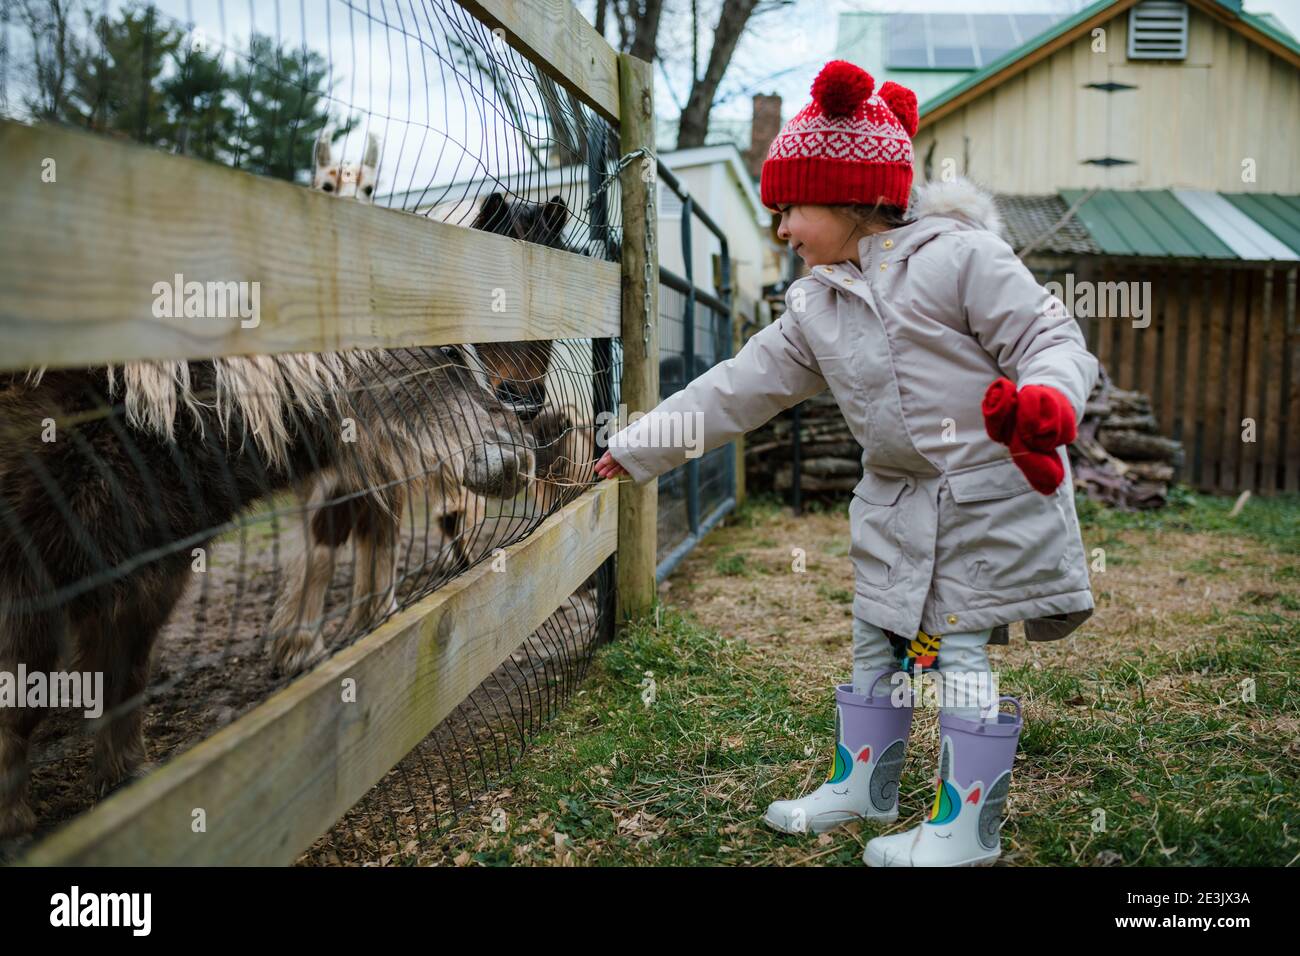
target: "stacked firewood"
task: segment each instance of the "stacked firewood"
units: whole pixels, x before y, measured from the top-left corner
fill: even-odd
[[[801,490],[806,493],[834,493],[851,491],[862,476],[861,459],[862,450],[850,431],[831,392],[826,390],[802,403],[800,411]],[[749,490],[788,492],[793,485],[793,411],[787,411],[748,435],[745,442],[746,484]]]
[[[1069,448],[1076,488],[1091,498],[1125,508],[1155,508],[1164,505],[1170,484],[1183,461],[1182,443],[1160,436],[1148,395],[1114,387],[1103,368],[1098,382],[1087,403],[1077,439]],[[803,403],[800,413],[800,480],[803,493],[836,495],[851,491],[861,477],[861,448],[852,436],[830,391],[824,391]],[[747,487],[755,491],[789,492],[793,483],[793,412],[788,410],[747,436],[745,448]]]
[[[1161,507],[1166,503],[1170,483],[1183,464],[1182,443],[1160,435],[1148,394],[1116,388],[1103,368],[1086,406],[1077,439],[1069,448],[1076,487],[1090,497],[1119,507],[1145,509]]]

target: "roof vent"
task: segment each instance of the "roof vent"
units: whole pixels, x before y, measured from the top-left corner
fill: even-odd
[[[1127,55],[1131,59],[1185,60],[1187,55],[1188,21],[1188,8],[1184,2],[1168,2],[1164,0],[1147,0],[1130,8]]]

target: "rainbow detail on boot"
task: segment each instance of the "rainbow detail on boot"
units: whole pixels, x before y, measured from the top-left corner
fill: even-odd
[[[852,767],[852,757],[848,750],[841,744],[837,744],[832,767],[826,783],[833,784],[842,783],[850,774]]]
[[[961,799],[955,788],[945,780],[938,780],[935,799],[930,817],[925,822],[936,825],[942,825],[951,822],[960,811]]]
[[[961,789],[950,780],[951,768],[951,752],[949,743],[945,738],[941,752],[939,776],[936,780],[936,793],[930,816],[923,824],[937,827],[953,823],[962,811],[964,804],[969,804],[973,809],[978,811],[977,834],[980,844],[987,849],[996,849],[999,845],[998,838],[1010,781],[1010,771],[1003,773],[989,790],[988,797],[981,801],[985,789],[982,781],[974,781],[963,797]]]
[[[1001,698],[1017,705],[1014,719],[1000,714],[997,724],[940,716],[941,743],[935,795],[929,817],[910,830],[873,837],[864,848],[863,861],[871,866],[963,866],[992,864],[1001,854],[1001,834],[1011,780],[1014,755],[1022,721],[1019,702],[1012,698]],[[957,766],[964,772],[953,774]]]
[[[953,821],[961,811],[963,802],[978,807],[983,789],[982,784],[977,780],[963,798],[957,787],[948,779],[951,767],[951,754],[946,741],[941,755],[940,776],[936,778],[936,793],[930,816],[924,823],[936,825],[944,825]]]
[[[828,777],[815,791],[793,799],[772,801],[763,820],[777,831],[794,834],[821,833],[839,825],[862,820],[891,823],[897,819],[897,791],[911,719],[911,708],[897,708],[882,700],[870,704],[866,695],[853,692],[850,683],[836,686],[835,746]],[[882,669],[876,676],[878,681],[891,672]]]

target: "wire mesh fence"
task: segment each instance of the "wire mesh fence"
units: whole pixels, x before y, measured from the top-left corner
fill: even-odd
[[[298,865],[385,864],[420,860],[420,850],[463,814],[475,812],[493,784],[513,768],[529,742],[574,694],[586,673],[596,647],[613,636],[613,567],[607,563],[580,589],[563,601],[543,626],[533,633],[516,651],[348,813],[301,857]]]
[[[240,717],[297,676],[474,566],[493,560],[594,484],[598,417],[618,401],[619,349],[609,338],[552,340],[129,362],[95,368],[34,368],[0,375],[0,672],[100,675],[100,716],[83,706],[0,707],[0,855],[20,849],[127,783]],[[60,124],[291,182],[316,191],[615,262],[620,244],[616,129],[451,0],[425,2],[141,3],[0,0],[0,117],[26,124]],[[302,863],[403,860],[511,765],[538,727],[570,694],[611,625],[612,557],[316,846]],[[210,275],[194,282],[161,275],[155,304],[204,322],[229,322],[256,304],[257,276]],[[490,299],[472,306],[474,327],[490,328],[495,310]],[[438,262],[411,261],[410,270],[437,270]]]
[[[331,191],[330,176],[362,176],[367,181],[338,193],[468,226],[492,191],[532,203],[555,199],[566,208],[559,236],[565,247],[617,261],[618,194],[596,190],[617,159],[617,132],[594,111],[452,0],[284,0],[75,3],[69,0],[2,0],[0,12],[0,112],[12,118],[60,123]],[[323,137],[331,163],[316,162]]]
[[[661,201],[671,200],[680,231],[684,276],[661,265],[659,298],[660,399],[668,397],[733,354],[731,269],[727,236],[707,212],[698,206],[681,181],[659,162]],[[734,507],[736,495],[735,448],[724,444],[660,477],[658,493],[656,575],[661,582],[711,527]],[[696,275],[696,251],[716,249],[716,267],[712,290],[704,288]],[[695,238],[697,224],[704,240],[703,245]]]
[[[697,538],[703,522],[734,498],[734,448],[728,444],[708,452],[659,479],[657,561],[663,567],[675,555],[685,553]],[[695,333],[689,359],[684,351],[685,295],[672,287],[661,285],[659,296],[660,340],[660,395],[665,399],[719,362],[731,356],[728,316],[697,301],[694,312]],[[692,487],[692,467],[697,472]]]

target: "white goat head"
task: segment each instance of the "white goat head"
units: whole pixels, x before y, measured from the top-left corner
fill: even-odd
[[[311,188],[344,198],[351,198],[364,203],[371,203],[377,179],[377,168],[379,156],[379,140],[375,133],[368,133],[366,150],[361,162],[331,162],[331,142],[334,132],[332,127],[326,126],[320,133],[315,146],[315,168]]]

